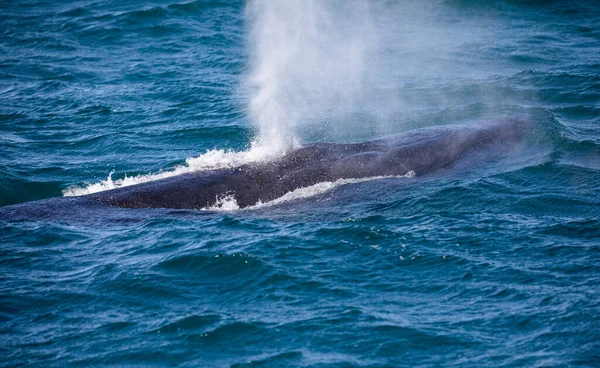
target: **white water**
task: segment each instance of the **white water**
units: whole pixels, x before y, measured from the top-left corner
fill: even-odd
[[[274,158],[282,155],[282,153],[267,146],[261,146],[254,144],[250,150],[241,152],[218,150],[210,150],[198,157],[194,157],[186,159],[186,164],[176,167],[172,170],[151,174],[132,176],[125,176],[124,178],[113,180],[112,177],[114,171],[110,173],[106,179],[96,183],[89,183],[82,186],[71,186],[63,191],[63,196],[79,196],[138,184],[142,183],[166,178],[192,172],[236,167],[250,163],[267,161]]]
[[[362,178],[355,178],[341,179],[331,182],[330,181],[322,182],[306,187],[298,188],[283,195],[283,196],[267,202],[259,202],[254,205],[244,208],[249,210],[262,208],[280,204],[287,202],[313,197],[327,192],[344,185],[382,179],[397,178],[411,178],[416,175],[414,171],[410,171],[406,174],[401,176],[378,176]],[[209,211],[232,211],[240,209],[234,194],[228,194],[216,199],[216,204],[202,209]]]

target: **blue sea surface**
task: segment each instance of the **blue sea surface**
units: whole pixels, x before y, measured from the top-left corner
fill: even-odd
[[[432,126],[526,115],[540,127],[531,146],[502,161],[432,177],[390,178],[345,185],[309,197],[254,209],[225,211],[155,209],[73,210],[69,217],[0,218],[0,366],[66,367],[75,366],[297,367],[500,366],[507,367],[600,366],[600,3],[593,1],[485,1],[443,0],[395,4],[376,1],[387,24],[397,24],[381,37],[381,65],[394,66],[371,71],[385,74],[386,85],[370,85],[364,101],[350,110],[301,123],[297,131],[304,143],[332,140],[357,141]],[[210,150],[247,151],[258,131],[248,112],[249,91],[242,88],[251,64],[246,3],[237,1],[9,0],[0,2],[0,207],[63,195],[65,189],[102,182],[169,171]],[[378,100],[387,106],[385,117],[377,113]]]

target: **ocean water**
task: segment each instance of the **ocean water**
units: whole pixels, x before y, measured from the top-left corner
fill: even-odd
[[[0,217],[0,366],[100,366],[289,367],[506,366],[600,366],[600,4],[594,1],[481,1],[331,2],[325,11],[313,1],[303,3],[215,1],[11,0],[0,3],[0,205],[6,206],[53,197],[79,195],[177,174],[251,162],[270,146],[268,140],[259,140],[266,127],[279,127],[300,145],[318,141],[360,141],[425,127],[526,116],[539,126],[527,147],[504,158],[438,175],[322,183],[252,209],[238,209],[231,200],[206,210],[72,208],[68,216],[49,213],[31,218]],[[282,38],[274,19],[304,31],[302,22],[328,11],[327,27],[306,28],[307,38]],[[286,82],[274,97],[258,103],[251,83],[258,70],[268,83]],[[336,57],[349,49],[365,52],[340,63]],[[278,57],[294,45],[300,45],[283,64]],[[324,59],[326,68],[309,68]],[[263,14],[284,14],[264,21]]]

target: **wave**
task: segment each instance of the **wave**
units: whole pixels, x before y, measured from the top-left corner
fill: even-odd
[[[104,191],[162,179],[193,172],[213,170],[238,167],[246,164],[269,161],[275,158],[283,156],[287,151],[279,148],[270,148],[263,145],[253,144],[251,148],[247,151],[235,151],[219,149],[209,150],[205,153],[197,157],[192,157],[187,159],[184,165],[176,166],[173,170],[150,174],[143,174],[130,177],[126,175],[121,179],[112,179],[113,170],[106,179],[96,183],[87,183],[81,186],[77,185],[69,187],[62,192],[64,196],[80,196]]]
[[[404,175],[398,176],[377,176],[362,178],[352,178],[321,182],[307,187],[302,187],[286,193],[282,196],[267,202],[259,202],[254,205],[244,208],[250,210],[273,206],[287,202],[313,197],[325,193],[343,185],[352,184],[381,179],[398,178],[411,178],[416,176],[415,171],[410,171]],[[241,209],[235,198],[234,194],[228,194],[218,199],[214,205],[201,209],[207,211],[233,211]]]

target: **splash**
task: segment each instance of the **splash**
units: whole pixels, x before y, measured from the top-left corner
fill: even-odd
[[[112,179],[114,172],[101,182],[69,187],[62,192],[66,196],[78,196],[128,186],[196,171],[230,168],[283,156],[287,152],[301,146],[297,128],[304,122],[323,121],[337,112],[349,110],[360,99],[367,69],[367,53],[377,45],[376,33],[369,15],[369,2],[360,0],[348,1],[291,0],[287,1],[252,0],[248,3],[246,14],[250,28],[248,43],[250,54],[250,67],[242,86],[248,94],[248,114],[258,129],[258,134],[249,151],[240,152],[212,150],[198,157],[188,158],[185,164],[165,172]]]
[[[249,0],[246,7],[246,17],[249,30],[247,42],[249,54],[249,68],[240,85],[247,102],[247,114],[258,132],[250,150],[242,152],[211,150],[198,157],[188,158],[184,164],[163,172],[113,179],[113,172],[100,182],[71,187],[62,192],[66,196],[83,195],[160,179],[195,171],[230,168],[283,156],[291,150],[300,147],[307,134],[310,141],[319,140],[331,141],[344,140],[349,136],[354,140],[398,132],[402,119],[396,119],[398,111],[409,110],[418,104],[412,97],[408,103],[399,94],[402,79],[422,77],[435,64],[428,61],[449,54],[442,46],[448,44],[444,33],[434,22],[435,7],[428,2],[382,3],[363,0],[291,0],[285,1]],[[429,106],[432,101],[428,100],[423,103]],[[322,135],[314,134],[322,128]]]
[[[375,180],[397,178],[411,178],[416,176],[415,171],[410,171],[404,175],[398,176],[377,176],[362,178],[354,178],[340,179],[333,181],[322,182],[309,186],[296,189],[287,193],[282,196],[267,202],[259,202],[254,205],[244,208],[250,210],[273,206],[288,202],[314,197],[323,194],[341,186]],[[218,198],[215,205],[202,209],[208,211],[234,211],[240,209],[233,193],[230,193]]]
[[[216,203],[213,205],[201,210],[216,211],[234,211],[240,209],[239,205],[236,200],[234,194],[230,193],[223,196],[218,197]]]
[[[91,183],[80,186],[71,186],[63,191],[63,196],[79,196],[138,184],[193,172],[239,167],[245,164],[268,161],[280,155],[280,152],[264,145],[255,144],[247,151],[214,150],[210,150],[200,156],[188,158],[184,165],[177,166],[172,170],[151,174],[131,176],[126,176],[121,179],[113,179],[114,170],[111,172],[106,179],[96,183]]]

